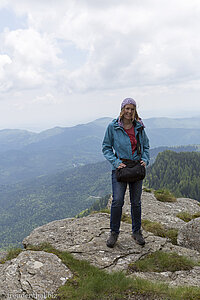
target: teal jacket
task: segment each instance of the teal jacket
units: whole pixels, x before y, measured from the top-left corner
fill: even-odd
[[[122,126],[119,126],[118,119],[114,119],[108,126],[106,131],[102,145],[102,151],[104,156],[112,165],[112,169],[115,170],[122,162],[121,158],[135,160],[139,160],[140,158],[138,155],[137,150],[132,155],[132,151],[130,139],[128,135],[125,131]],[[144,127],[140,122],[134,120],[133,125],[134,123],[135,137],[139,131],[139,138],[141,146],[141,159],[148,165],[150,160],[149,153],[149,140],[145,132]]]

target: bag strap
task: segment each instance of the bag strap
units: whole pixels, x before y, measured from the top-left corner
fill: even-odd
[[[139,133],[142,132],[143,128],[144,127],[140,127],[138,130],[138,132],[136,136],[137,144],[137,153],[139,156],[141,161],[141,145],[139,137]]]

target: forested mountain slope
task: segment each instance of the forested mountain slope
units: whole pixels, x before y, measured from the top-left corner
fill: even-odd
[[[167,150],[158,154],[154,164],[147,169],[147,175],[145,180],[145,184],[154,189],[166,188],[172,191],[176,196],[180,197],[182,196],[195,199],[200,201],[200,153],[192,152],[185,152],[175,153],[177,152]]]
[[[184,146],[174,146],[168,147],[166,146],[158,147],[151,149],[150,147],[150,164],[152,164],[155,160],[158,154],[159,153],[164,151],[169,150],[176,152],[200,152],[200,145],[186,145]]]
[[[68,217],[73,217],[81,211],[90,207],[98,197],[103,197],[111,192],[110,172],[111,168],[108,161],[98,163],[76,168],[50,176],[45,176],[37,178],[33,180],[8,186],[1,186],[0,193],[0,229],[0,248],[12,244],[19,244],[28,233],[36,227],[54,220],[60,219]]]

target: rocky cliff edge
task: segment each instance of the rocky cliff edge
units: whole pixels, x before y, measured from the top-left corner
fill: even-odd
[[[131,237],[131,224],[122,221],[120,235],[117,244],[112,250],[106,246],[105,242],[109,234],[109,214],[105,213],[95,213],[85,217],[77,219],[70,218],[51,222],[43,226],[36,228],[23,242],[25,249],[30,245],[38,245],[45,242],[49,243],[58,250],[70,252],[75,258],[88,261],[99,268],[109,272],[119,270],[126,271],[130,263],[135,262],[156,251],[175,252],[180,255],[183,255],[196,261],[200,261],[200,218],[197,218],[187,223],[177,217],[176,214],[184,211],[193,214],[200,212],[200,207],[198,202],[192,199],[180,198],[176,202],[172,203],[161,202],[156,199],[152,193],[147,193],[143,191],[142,198],[142,219],[159,222],[167,228],[174,228],[179,231],[178,238],[178,245],[172,244],[169,239],[153,235],[151,232],[143,231],[146,242],[144,247],[137,245]],[[38,295],[52,295],[56,290],[60,286],[73,276],[70,270],[53,254],[46,253],[42,251],[36,251],[24,250],[17,258],[0,265],[0,299],[11,299],[7,297],[13,294],[24,295],[22,299],[29,299],[31,294],[33,299],[40,299]],[[200,266],[195,266],[191,270],[171,272],[133,272],[130,276],[137,276],[145,279],[162,281],[167,283],[171,286],[187,285],[200,287]],[[130,206],[127,191],[123,213],[130,216]]]

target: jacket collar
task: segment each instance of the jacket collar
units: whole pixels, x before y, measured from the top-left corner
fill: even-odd
[[[134,120],[133,122],[134,128],[138,131],[143,129],[144,128],[144,124],[142,122]],[[120,121],[119,123],[119,118],[116,119],[115,118],[112,122],[115,129],[123,129],[122,123]]]

